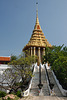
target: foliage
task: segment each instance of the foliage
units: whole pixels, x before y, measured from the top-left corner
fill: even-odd
[[[9,96],[7,99],[8,100],[12,100]]]
[[[25,89],[28,84],[32,76],[32,64],[35,60],[36,62],[37,57],[35,56],[31,56],[27,53],[29,53],[27,50],[25,55],[23,54],[22,56],[22,54],[17,58],[19,59],[13,60],[9,63],[10,67],[11,68],[6,69],[2,75],[0,75],[0,79],[1,87],[6,89],[10,90],[10,94],[12,92],[16,93],[19,88],[23,91],[24,89],[24,87]],[[5,81],[7,85],[8,83],[8,87],[5,88],[2,84],[5,84]]]
[[[11,57],[11,61],[16,60],[17,60],[17,56],[13,55]]]
[[[51,49],[47,47],[46,50],[45,57],[44,55],[45,62],[49,61],[47,62],[50,63],[51,67],[54,71],[56,75],[59,80],[60,83],[62,84],[63,88],[67,89],[67,47],[65,47],[67,46],[63,47],[65,45],[60,46],[53,46],[53,48]]]
[[[16,94],[18,97],[21,97],[21,91],[17,91]]]
[[[5,97],[6,95],[6,93],[2,91],[0,91],[0,97]]]

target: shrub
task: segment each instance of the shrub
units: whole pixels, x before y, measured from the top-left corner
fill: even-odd
[[[9,96],[7,100],[12,100]]]
[[[6,95],[6,93],[2,91],[0,91],[0,97],[5,97]]]
[[[18,97],[21,97],[21,91],[17,91],[16,94]]]

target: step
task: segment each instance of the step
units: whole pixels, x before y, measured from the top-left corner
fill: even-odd
[[[49,75],[50,82],[54,84],[54,89],[55,95],[61,97],[62,95],[62,94],[59,89],[53,76],[51,69],[46,70],[48,71],[48,75]]]

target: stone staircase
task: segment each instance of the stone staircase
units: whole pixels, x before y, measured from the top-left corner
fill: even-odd
[[[34,76],[32,81],[32,85],[30,91],[30,95],[33,96],[38,96],[39,94],[38,90],[39,90],[38,86],[39,82],[39,72],[38,68],[34,69],[37,71],[34,72]],[[47,84],[46,77],[45,78],[46,74],[45,76],[45,70],[43,69],[41,69],[41,81],[43,85],[42,90],[43,96],[49,96],[49,92]]]
[[[18,99],[21,100],[67,100],[67,98],[66,97],[62,97],[50,96],[27,96],[29,97]]]
[[[41,71],[41,78],[43,86],[42,88],[43,96],[49,96],[49,92],[47,83],[46,79],[45,70],[43,68]]]
[[[34,76],[32,81],[32,85],[30,91],[30,96],[39,96],[39,91],[37,90],[39,90],[38,86],[39,82],[39,71],[38,67],[39,69],[38,65],[35,69]],[[45,68],[41,68],[41,83],[43,84],[42,91],[42,96],[49,96],[50,95],[49,92],[47,81],[46,81]],[[51,69],[47,69],[50,81],[50,82],[54,84],[54,94],[55,92],[54,96],[58,97],[56,96],[60,97],[64,97],[63,96],[58,87],[53,76]]]
[[[39,77],[39,73],[37,67],[36,70],[35,68],[36,72],[34,72],[34,76],[32,80],[32,85],[30,91],[30,95],[33,96],[38,96],[39,95],[38,90]]]
[[[48,75],[49,75],[50,82],[54,84],[54,90],[55,96],[62,97],[63,96],[60,91],[56,83],[52,73],[51,69],[46,70],[48,71]]]

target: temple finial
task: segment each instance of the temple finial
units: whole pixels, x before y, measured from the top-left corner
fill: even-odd
[[[36,24],[39,24],[38,15],[38,2],[36,2]]]
[[[38,14],[38,2],[36,2],[36,22],[34,28],[34,30],[32,31],[38,30],[42,32],[42,30],[39,23]]]
[[[36,2],[36,15],[38,18],[38,2]]]

